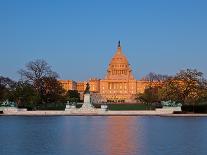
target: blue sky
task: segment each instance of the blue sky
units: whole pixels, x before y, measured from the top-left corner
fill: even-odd
[[[27,62],[36,59],[45,59],[60,76],[63,79],[86,80],[92,77],[104,78],[108,64],[116,49],[118,40],[121,40],[123,51],[128,58],[133,70],[133,74],[138,79],[150,72],[154,72],[162,74],[174,74],[181,69],[190,68],[195,68],[207,75],[207,11],[207,1],[203,0],[116,0],[86,0],[4,0],[0,0],[0,75],[11,77],[13,79],[19,79],[18,70],[24,67]]]

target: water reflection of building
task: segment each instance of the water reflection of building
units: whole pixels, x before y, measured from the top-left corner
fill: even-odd
[[[105,128],[106,131],[110,131],[111,132],[107,132],[104,139],[105,141],[105,145],[103,146],[104,148],[105,154],[109,155],[128,154],[136,154],[136,152],[139,147],[139,142],[137,138],[137,129],[135,125],[137,120],[136,117],[122,117],[116,116],[118,117],[109,117],[106,121],[105,119],[106,123],[105,126],[110,128]]]
[[[77,82],[74,86],[75,87],[70,87],[75,89],[79,91],[79,92],[83,92],[85,88],[87,82],[89,82],[90,86],[90,90],[92,93],[92,99],[94,95],[94,100],[102,102],[134,102],[135,100],[135,95],[138,93],[142,93],[146,87],[146,86],[150,83],[146,81],[136,80],[133,75],[131,67],[125,55],[123,54],[121,46],[119,41],[117,48],[117,50],[115,54],[111,60],[108,66],[107,73],[104,79],[91,78],[90,80],[81,82]],[[64,88],[70,88],[66,86],[65,87],[66,83],[65,80],[61,80],[60,82],[61,82]]]

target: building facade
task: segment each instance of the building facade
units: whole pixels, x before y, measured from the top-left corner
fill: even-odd
[[[119,41],[117,49],[108,66],[107,72],[105,78],[102,80],[100,80],[100,93],[103,98],[104,99],[109,102],[134,102],[135,97],[137,93],[139,93],[143,92],[145,88],[148,83],[143,81],[139,81],[134,78],[131,67],[126,57],[122,51],[122,50],[121,46]]]
[[[62,86],[66,91],[71,90],[77,90],[77,83],[75,81],[71,80],[59,80],[59,81],[62,85]]]
[[[135,98],[137,93],[142,93],[149,84],[149,82],[147,81],[136,80],[134,76],[133,75],[131,67],[126,57],[123,52],[119,41],[115,54],[112,58],[108,66],[108,67],[105,78],[103,79],[91,78],[90,80],[76,83],[76,88],[79,92],[83,92],[85,89],[86,83],[88,82],[90,86],[90,90],[92,93],[92,100],[95,102],[113,102],[117,103],[128,102],[132,103],[135,102]],[[61,80],[64,88],[69,88],[69,86],[64,86],[68,83],[62,82],[66,80]],[[71,85],[70,88],[72,88]]]

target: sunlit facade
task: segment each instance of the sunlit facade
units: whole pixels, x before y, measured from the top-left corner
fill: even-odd
[[[75,81],[71,80],[59,80],[59,81],[62,85],[63,87],[66,91],[71,90],[77,90],[77,83]]]
[[[147,81],[136,80],[132,73],[132,70],[130,65],[126,57],[123,52],[119,41],[115,54],[112,58],[108,66],[108,67],[105,78],[102,79],[92,78],[87,81],[78,82],[72,87],[70,85],[70,88],[75,88],[74,90],[79,90],[77,91],[82,92],[85,90],[86,84],[88,82],[90,86],[90,90],[92,93],[92,98],[94,95],[95,101],[93,102],[114,102],[118,103],[123,102],[128,102],[132,103],[135,102],[135,98],[137,93],[143,93],[147,85],[149,85],[149,82]],[[64,88],[69,88],[69,86],[64,86],[66,85],[65,80],[61,80],[60,82],[61,82]]]
[[[117,49],[115,54],[109,63],[106,75],[104,79],[100,80],[100,93],[103,98],[107,101],[112,102],[134,102],[135,95],[140,92],[143,92],[148,82],[141,81],[137,81],[133,76],[131,67],[125,55],[123,54],[121,46],[119,41]]]

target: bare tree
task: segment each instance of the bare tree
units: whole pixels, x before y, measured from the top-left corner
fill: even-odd
[[[26,69],[22,69],[19,71],[18,72],[21,76],[21,80],[23,80],[27,81],[32,84],[37,91],[40,97],[42,103],[44,92],[44,78],[55,78],[55,80],[58,76],[58,74],[56,72],[52,71],[51,66],[49,66],[47,62],[41,59],[36,59],[38,60],[31,61],[25,65]]]
[[[164,75],[158,74],[151,72],[150,73],[143,77],[142,80],[152,82],[157,81],[155,82],[160,82],[165,80],[171,77],[167,75]]]
[[[36,59],[38,60],[31,61],[25,65],[26,69],[22,69],[19,71],[18,72],[21,76],[21,78],[31,82],[33,83],[44,77],[53,77],[57,78],[58,76],[58,74],[56,72],[52,71],[51,66],[50,67],[46,61],[41,59]]]

